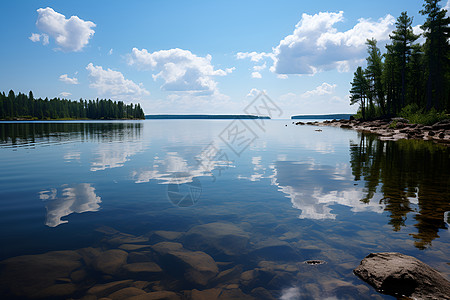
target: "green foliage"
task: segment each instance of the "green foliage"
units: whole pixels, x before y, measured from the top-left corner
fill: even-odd
[[[449,118],[444,112],[438,112],[433,108],[428,111],[424,108],[420,108],[417,104],[411,104],[403,108],[399,115],[400,116],[406,119],[411,123],[416,124],[432,125],[440,121]]]
[[[15,95],[14,91],[10,90],[7,97],[4,92],[0,94],[0,119],[7,120],[21,119],[32,120],[41,120],[62,119],[66,120],[75,119],[145,119],[144,113],[139,104],[133,106],[133,104],[126,105],[121,101],[118,102],[104,99],[90,100],[89,101],[81,99],[78,102],[65,99],[55,98],[49,100],[48,98],[42,99],[35,99],[31,90],[28,96],[21,93]]]
[[[397,122],[398,124],[397,120],[392,121],[389,125],[389,128],[394,129],[397,127]]]

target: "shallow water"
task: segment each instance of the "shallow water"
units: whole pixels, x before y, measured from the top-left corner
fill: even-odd
[[[383,142],[372,136],[338,128],[328,127],[294,126],[291,120],[148,120],[116,122],[34,122],[0,123],[0,237],[1,241],[0,290],[3,296],[81,298],[97,285],[131,278],[133,282],[126,284],[148,292],[163,290],[194,298],[192,290],[220,289],[222,295],[251,295],[262,300],[261,292],[282,299],[392,299],[378,293],[351,272],[368,253],[390,251],[413,255],[450,277],[450,233],[450,148],[421,141]],[[165,241],[182,243],[185,256],[199,250],[212,258],[218,269],[200,277],[189,272],[193,267],[181,259],[161,254],[154,245]],[[26,273],[46,271],[42,264],[55,250],[68,250],[74,265],[65,264],[55,278],[33,284]],[[114,248],[126,256],[113,271],[105,271],[95,259]],[[163,272],[125,272],[127,263],[157,262]],[[87,258],[84,248],[95,247],[94,263]],[[153,245],[138,249],[123,244]],[[324,261],[307,265],[307,260]],[[82,271],[84,276],[74,279]]]

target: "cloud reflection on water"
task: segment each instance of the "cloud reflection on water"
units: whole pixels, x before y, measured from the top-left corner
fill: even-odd
[[[157,180],[162,184],[166,184],[175,183],[180,184],[192,182],[194,177],[209,176],[214,176],[212,172],[217,169],[227,168],[231,166],[231,162],[224,160],[206,160],[205,157],[191,155],[196,152],[188,151],[179,152],[175,151],[167,151],[164,158],[155,157],[151,168],[144,170],[132,171],[132,177],[136,183],[143,183],[148,182],[151,180]]]
[[[64,223],[68,223],[68,220],[62,220],[62,218],[73,213],[94,212],[100,209],[101,198],[96,195],[94,187],[87,183],[81,183],[73,186],[65,185],[61,186],[59,190],[55,188],[48,190],[41,191],[39,194],[40,199],[46,201],[46,209],[47,211],[45,225],[51,227],[55,227]]]

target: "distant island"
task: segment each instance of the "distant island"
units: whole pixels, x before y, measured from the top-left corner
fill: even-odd
[[[146,114],[145,119],[269,119],[271,118],[267,116],[245,115],[171,115],[165,114],[167,115],[147,115]]]
[[[48,98],[43,99],[41,98],[35,99],[31,90],[28,95],[21,93],[16,94],[11,89],[7,96],[3,91],[0,95],[0,120],[8,120],[6,121],[20,120],[91,120],[142,119],[144,119],[144,113],[139,104],[126,104],[121,101],[113,101],[109,99],[84,100],[74,101],[65,99],[55,98],[49,100]]]
[[[304,115],[292,116],[291,119],[338,119],[348,119],[354,114],[328,114],[326,115]]]

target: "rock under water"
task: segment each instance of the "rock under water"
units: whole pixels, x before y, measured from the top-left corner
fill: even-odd
[[[439,272],[414,257],[398,253],[388,252],[384,253],[371,253],[362,260],[360,264],[354,271],[355,274],[378,290],[380,292],[399,297],[404,296],[416,299],[450,299],[450,282],[443,277]]]

